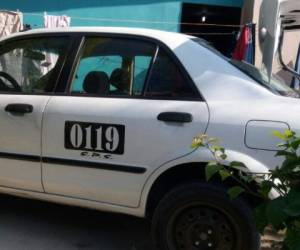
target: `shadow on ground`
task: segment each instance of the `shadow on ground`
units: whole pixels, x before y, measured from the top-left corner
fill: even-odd
[[[151,250],[149,235],[148,224],[143,220],[128,216],[106,213],[71,207],[11,197],[0,195],[0,249],[3,250],[54,250],[119,250]]]
[[[106,213],[73,207],[64,206],[55,204],[0,195],[0,249],[3,250],[99,250],[151,250],[150,244],[149,225],[145,220],[123,215]],[[262,243],[262,250],[272,250],[273,243],[280,241],[281,237],[275,234],[271,231],[267,231]]]

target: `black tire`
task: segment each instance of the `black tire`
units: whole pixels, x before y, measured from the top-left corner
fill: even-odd
[[[240,198],[230,200],[225,188],[217,185],[206,183],[187,183],[176,188],[169,192],[160,202],[155,210],[152,222],[152,235],[156,248],[162,250],[193,250],[199,249],[204,250],[208,249],[219,250],[256,250],[260,249],[260,237],[256,229],[250,207]]]

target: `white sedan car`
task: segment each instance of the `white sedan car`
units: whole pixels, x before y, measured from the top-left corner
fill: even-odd
[[[181,34],[142,29],[116,28],[70,28],[50,30],[37,30],[18,34],[0,41],[0,192],[8,194],[77,206],[150,218],[156,248],[164,250],[182,250],[205,249],[228,250],[259,250],[259,237],[256,231],[250,208],[256,204],[255,199],[249,195],[230,201],[225,190],[235,183],[231,181],[224,183],[217,181],[206,183],[204,169],[207,162],[213,159],[210,153],[203,149],[192,150],[190,146],[193,137],[201,133],[220,138],[223,146],[227,149],[228,160],[243,161],[252,172],[266,172],[277,165],[280,159],[274,158],[277,141],[270,135],[272,130],[299,129],[300,121],[299,113],[300,103],[293,91],[275,79],[269,83],[268,78],[253,66],[224,58],[199,39]]]

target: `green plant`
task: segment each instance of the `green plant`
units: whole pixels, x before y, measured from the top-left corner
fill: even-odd
[[[226,150],[218,145],[218,140],[214,138],[210,138],[206,135],[200,135],[194,138],[191,148],[205,148],[211,152],[215,160],[208,163],[205,170],[207,182],[215,175],[219,175],[222,181],[232,178],[237,184],[228,190],[229,196],[233,199],[244,193],[248,193],[259,198],[260,202],[258,206],[253,210],[255,216],[257,228],[262,233],[268,225],[277,231],[284,230],[285,234],[282,249],[295,250],[300,250],[300,156],[298,153],[300,145],[300,137],[296,136],[295,131],[287,130],[283,133],[276,131],[272,134],[283,141],[278,146],[276,157],[283,157],[282,164],[267,173],[255,174],[250,173],[246,165],[241,162],[231,162],[225,166],[224,161],[227,159]],[[274,199],[269,198],[271,190],[274,190],[280,195]],[[251,188],[254,182],[257,186],[256,190]]]

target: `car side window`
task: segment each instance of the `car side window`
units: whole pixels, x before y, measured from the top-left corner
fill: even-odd
[[[146,82],[146,77],[148,73],[156,48],[154,44],[133,39],[114,38],[94,37],[87,38],[72,82],[70,92],[73,94],[97,96],[140,96]]]
[[[31,38],[8,42],[1,46],[0,53],[0,93],[10,93],[33,94],[49,93],[54,91],[57,79],[64,60],[66,56],[66,47],[68,47],[69,39],[68,37],[46,37],[44,38]]]
[[[188,80],[184,76],[182,72],[169,55],[161,48],[160,48],[159,52],[153,66],[146,91],[144,96],[150,97],[165,98],[163,97],[170,98],[191,98],[198,97],[198,93],[194,89]]]

